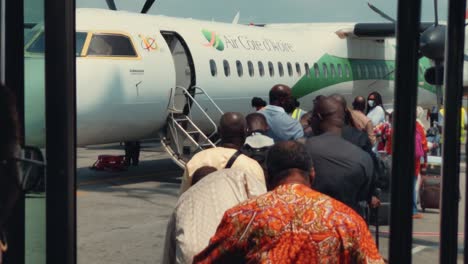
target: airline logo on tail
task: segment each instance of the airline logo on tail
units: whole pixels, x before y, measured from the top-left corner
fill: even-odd
[[[210,47],[214,47],[215,48],[219,51],[223,51],[225,46],[224,45],[223,41],[220,38],[216,33],[205,29],[202,29],[202,32],[205,37],[209,43],[204,44],[204,46]]]

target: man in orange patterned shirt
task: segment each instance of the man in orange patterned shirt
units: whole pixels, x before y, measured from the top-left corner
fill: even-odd
[[[311,159],[303,145],[293,141],[285,141],[276,144],[269,150],[267,160],[268,175],[267,180],[268,189],[272,191],[253,199],[248,200],[226,211],[215,235],[211,238],[210,243],[205,249],[194,258],[194,263],[384,263],[377,249],[365,222],[354,210],[344,204],[310,188],[315,173],[313,169]]]

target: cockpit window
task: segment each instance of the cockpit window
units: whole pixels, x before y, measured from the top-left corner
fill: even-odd
[[[88,50],[87,55],[90,56],[128,57],[137,57],[137,54],[129,37],[124,35],[114,34],[93,34]]]
[[[41,32],[36,38],[29,46],[26,51],[30,53],[43,54],[45,53],[45,36],[44,32]],[[83,32],[77,32],[76,35],[76,51],[75,55],[78,57],[82,55],[81,54],[87,35],[87,33]]]

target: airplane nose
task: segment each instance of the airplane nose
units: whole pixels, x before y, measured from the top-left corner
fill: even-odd
[[[25,106],[25,141],[26,145],[42,147],[45,145],[45,70],[44,57],[35,57],[31,58],[25,58],[25,63],[24,67],[25,71],[24,81],[24,90],[25,96],[24,100]]]

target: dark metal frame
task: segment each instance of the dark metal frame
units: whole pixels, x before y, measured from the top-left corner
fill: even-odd
[[[15,92],[19,120],[21,125],[20,130],[20,143],[24,145],[24,69],[23,40],[24,36],[23,31],[23,0],[17,0],[13,1],[3,0],[5,9],[4,13],[5,17],[4,48],[5,52],[4,57],[5,69],[2,69],[4,73],[5,84]],[[24,253],[25,243],[25,202],[23,194],[17,202],[7,225],[8,231],[9,249],[5,257],[5,263],[24,263],[25,259]]]
[[[466,1],[450,0],[448,4],[448,24],[445,44],[446,48],[445,53],[445,71],[444,75],[445,85],[445,100],[444,105],[445,109],[444,118],[444,139],[443,143],[442,188],[440,232],[441,233],[439,262],[448,264],[457,263],[458,245],[458,203],[460,195],[459,190],[460,156],[460,137],[461,103],[463,95],[463,69],[464,51],[465,19]]]
[[[45,0],[45,59],[46,79],[46,128],[47,170],[46,188],[47,192],[46,201],[46,214],[47,218],[46,231],[46,241],[47,263],[63,263],[72,264],[76,262],[76,123],[75,38],[75,0]]]
[[[419,37],[421,5],[421,0],[410,1],[398,0],[397,42],[395,92],[395,110],[393,114],[394,118],[392,181],[391,204],[391,211],[389,263],[411,263],[412,233],[412,204],[414,188],[414,138],[416,114],[417,90],[418,62]]]

